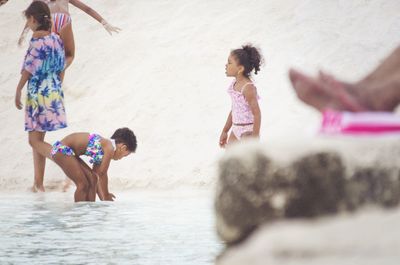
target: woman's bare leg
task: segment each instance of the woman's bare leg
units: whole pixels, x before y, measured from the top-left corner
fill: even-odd
[[[29,142],[32,147],[33,154],[34,170],[34,183],[31,191],[35,192],[39,191],[43,192],[45,191],[43,183],[45,170],[46,161],[46,157],[40,154],[34,147],[37,143],[43,142],[45,137],[46,132],[42,132],[32,131],[34,132],[29,132]]]
[[[377,68],[364,78],[357,83],[360,85],[367,85],[369,86],[374,85],[378,85],[385,80],[390,79],[392,79],[394,75],[398,75],[400,72],[400,46],[399,46],[384,60],[379,64]]]
[[[51,151],[52,147],[49,143],[45,142],[44,141],[44,134],[43,132],[31,131],[33,132],[29,132],[29,143],[35,150],[37,152],[42,156],[52,159],[51,155]]]
[[[375,110],[390,111],[394,111],[400,102],[400,69],[396,77],[394,74],[392,77],[382,81],[380,88],[369,92],[372,94],[372,98],[377,98],[380,100],[374,100],[371,104]]]

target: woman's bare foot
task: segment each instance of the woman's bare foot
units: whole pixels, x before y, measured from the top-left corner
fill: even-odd
[[[331,95],[345,106],[346,106],[347,110],[355,112],[372,110],[366,102],[369,95],[369,88],[366,86],[360,88],[360,85],[354,84],[349,83],[338,80],[334,77],[320,70],[319,75],[319,79],[323,85],[328,91],[332,92]]]
[[[290,68],[289,77],[294,88],[299,98],[308,105],[312,106],[321,112],[327,109],[330,109],[342,111],[349,111],[356,112],[369,110],[362,102],[358,94],[350,91],[351,85],[348,86],[344,83],[338,81],[331,76],[324,73],[320,72],[319,78],[313,78],[303,74],[300,72]]]
[[[0,0],[0,6],[3,5],[9,1],[7,0]]]
[[[356,83],[346,83],[330,75],[320,72],[319,77],[315,78],[310,77],[292,69],[288,73],[293,86],[300,99],[321,111],[322,110],[329,107],[339,111],[343,110],[356,112],[359,111],[383,111],[390,112],[394,111],[400,103],[400,46],[398,46],[390,55],[379,64],[377,68]]]
[[[290,69],[289,73],[289,77],[293,87],[296,93],[300,100],[322,112],[327,109],[344,110],[345,107],[337,103],[332,95],[325,88],[323,84],[320,80],[309,77],[295,70]]]
[[[33,185],[29,190],[33,192],[33,193],[37,193],[38,192],[35,185]]]
[[[364,79],[354,84],[341,81],[330,75],[320,71],[319,80],[327,87],[332,90],[345,90],[345,98],[343,99],[337,98],[342,101],[348,101],[348,105],[354,106],[354,111],[387,111],[391,112],[395,110],[400,101],[400,78],[394,77],[379,81],[375,80],[371,80],[367,81]]]
[[[30,190],[35,193],[40,192],[45,192],[45,189],[43,185],[38,185],[34,184]]]

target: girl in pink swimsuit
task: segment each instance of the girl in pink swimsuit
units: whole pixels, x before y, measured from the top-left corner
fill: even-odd
[[[69,11],[69,3],[80,9],[89,15],[102,24],[105,29],[111,34],[114,32],[118,33],[120,29],[111,25],[99,14],[88,6],[83,3],[79,0],[32,0],[35,1],[41,1],[46,3],[49,7],[51,12],[53,25],[52,27],[52,31],[60,36],[64,44],[65,49],[66,61],[66,68],[72,63],[75,53],[75,47],[73,34],[72,27],[72,22]],[[22,44],[29,29],[26,25],[19,39],[18,44],[20,45]]]
[[[228,62],[226,65],[226,75],[229,77],[234,77],[235,79],[229,87],[228,92],[232,100],[232,108],[229,114],[226,122],[221,134],[219,142],[220,147],[225,147],[227,143],[230,144],[241,139],[243,137],[248,136],[259,137],[261,120],[261,114],[258,102],[259,96],[258,98],[257,90],[249,76],[254,69],[256,75],[260,69],[262,57],[259,51],[254,47],[250,45],[246,45],[238,49],[232,51],[228,58]],[[231,132],[228,139],[228,134],[231,129]]]

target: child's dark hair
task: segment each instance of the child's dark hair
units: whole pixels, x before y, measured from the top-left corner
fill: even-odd
[[[128,129],[130,128],[123,127],[125,128],[121,128],[117,129],[111,137],[111,139],[114,139],[117,144],[120,143],[125,144],[130,152],[135,152],[137,147],[137,142],[136,137],[132,130]]]
[[[35,30],[40,30],[51,31],[52,26],[50,9],[46,3],[39,1],[33,1],[29,6],[24,12],[25,17],[27,18],[32,17],[37,21],[39,25],[37,29]]]
[[[262,56],[258,49],[254,47],[250,44],[246,44],[248,45],[243,45],[242,48],[236,49],[231,52],[231,53],[236,59],[239,65],[242,65],[244,68],[243,76],[249,77],[251,72],[254,70],[256,75],[260,70],[260,67],[262,63]]]

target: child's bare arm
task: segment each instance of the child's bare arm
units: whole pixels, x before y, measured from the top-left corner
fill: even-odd
[[[261,113],[258,102],[257,97],[256,88],[252,85],[248,85],[243,92],[246,99],[249,104],[251,110],[254,117],[254,120],[253,131],[252,135],[258,137],[260,132],[261,118]]]
[[[103,25],[103,27],[107,30],[110,35],[114,32],[118,33],[121,29],[117,27],[115,27],[108,23],[100,14],[90,7],[85,4],[79,0],[70,0],[70,3],[76,7],[80,9],[84,12],[89,15]]]
[[[21,96],[21,92],[26,83],[29,79],[31,75],[32,74],[25,70],[23,70],[21,74],[21,77],[18,84],[16,89],[15,100],[15,105],[17,108],[18,109],[22,109]]]
[[[232,126],[232,113],[231,110],[228,116],[225,124],[223,129],[224,130],[222,131],[227,133],[230,129]]]
[[[109,193],[108,186],[108,175],[107,173],[113,153],[113,148],[111,144],[112,143],[110,143],[105,146],[103,146],[104,155],[102,161],[100,165],[94,165],[93,169],[94,173],[98,175],[98,194],[100,199],[103,200],[110,200],[112,201],[114,196],[113,195]]]
[[[219,142],[219,146],[223,148],[224,148],[227,143],[228,135],[228,133],[230,129],[232,126],[232,112],[230,112],[228,116],[224,127],[221,133]]]

